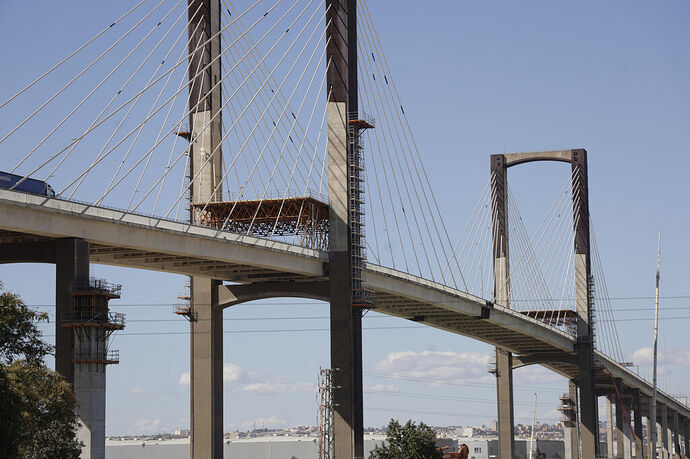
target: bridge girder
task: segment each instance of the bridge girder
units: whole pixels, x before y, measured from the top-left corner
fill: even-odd
[[[40,242],[46,247],[61,238],[88,236],[92,262],[162,271],[177,272],[184,269],[183,274],[200,274],[204,263],[194,263],[173,267],[172,262],[181,260],[206,261],[211,265],[224,262],[229,269],[221,280],[236,282],[246,275],[246,282],[261,281],[260,274],[281,274],[286,277],[279,281],[303,283],[327,281],[328,255],[320,252],[259,239],[226,234],[177,222],[167,222],[108,209],[90,208],[81,204],[43,198],[0,189],[0,241],[8,248],[13,244]],[[481,340],[494,345],[503,345],[512,340],[511,349],[519,359],[524,355],[551,352],[573,355],[575,342],[571,336],[524,315],[495,305],[487,305],[485,300],[431,281],[391,269],[369,264],[367,275],[370,286],[375,290],[379,304],[375,307],[378,312],[408,319],[424,316],[422,323],[450,332]],[[595,357],[599,364],[596,379],[598,389],[604,389],[611,376],[622,379],[626,387],[639,389],[644,407],[652,392],[651,384],[596,350]],[[680,413],[680,422],[690,419],[690,409],[660,390],[659,402]],[[578,376],[575,366],[545,362],[543,366],[572,379]],[[6,257],[4,262],[50,262],[51,256],[30,259],[25,254],[22,259]],[[189,246],[203,248],[193,255],[188,248],[173,243],[190,238]],[[114,254],[137,253],[136,261],[107,255],[110,250]],[[106,226],[108,230],[95,237],[95,228]],[[480,319],[487,306],[491,310],[488,318]],[[223,251],[213,251],[217,244],[225,244]],[[134,238],[121,237],[130,234],[135,229]],[[261,258],[261,267],[254,263]],[[170,265],[158,264],[161,259]],[[277,255],[275,264],[272,255]]]

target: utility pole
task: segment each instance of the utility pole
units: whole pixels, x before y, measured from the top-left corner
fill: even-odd
[[[655,303],[654,335],[653,358],[653,393],[652,398],[651,413],[650,417],[651,421],[651,430],[650,434],[652,455],[656,453],[657,431],[656,425],[657,423],[657,376],[658,336],[659,293],[660,279],[660,233],[659,231],[658,242],[656,278]]]
[[[530,440],[529,455],[529,459],[533,459],[533,449],[534,433],[535,427],[536,411],[537,397],[537,393],[535,393],[534,396],[534,403],[533,412],[532,423]]]

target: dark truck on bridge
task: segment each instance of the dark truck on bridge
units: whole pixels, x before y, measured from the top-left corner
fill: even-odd
[[[54,197],[55,193],[52,187],[46,182],[13,174],[6,172],[0,171],[0,189],[10,189],[14,186],[13,190],[49,197]]]

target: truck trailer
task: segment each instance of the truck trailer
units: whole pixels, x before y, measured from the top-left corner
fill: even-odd
[[[50,197],[55,197],[55,192],[51,186],[47,182],[21,176],[6,172],[0,171],[0,189],[13,189],[13,191],[17,191]]]

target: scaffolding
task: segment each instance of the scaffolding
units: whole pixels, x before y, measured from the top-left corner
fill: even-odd
[[[571,328],[575,326],[577,322],[577,315],[575,311],[571,309],[553,309],[551,310],[538,310],[518,311],[522,314],[553,326],[564,327],[572,332]]]
[[[329,207],[327,203],[310,196],[255,200],[245,200],[203,203],[191,203],[198,223],[218,229],[262,237],[283,236],[295,236],[302,246],[326,250],[328,246],[328,229]]]
[[[72,309],[61,316],[61,327],[70,328],[74,331],[75,341],[75,347],[72,362],[76,364],[85,364],[90,365],[90,369],[99,370],[101,366],[119,363],[119,351],[109,349],[109,337],[116,331],[124,329],[125,325],[125,315],[121,313],[114,313],[109,310],[109,300],[121,298],[121,285],[109,283],[99,279],[92,278],[87,281],[73,281],[70,292],[73,300]]]
[[[333,370],[328,368],[320,368],[319,389],[318,395],[319,399],[318,426],[319,424],[319,459],[330,459],[334,458],[333,428],[333,376]]]
[[[349,120],[350,156],[349,161],[349,221],[351,236],[352,290],[353,307],[368,308],[373,304],[373,291],[367,288],[365,275],[366,263],[366,251],[364,201],[365,165],[362,138],[362,134],[365,130],[374,128],[375,123],[372,117],[350,113]]]
[[[177,296],[177,302],[173,306],[173,313],[186,319],[190,322],[194,322],[197,321],[198,315],[194,309],[191,303],[191,292],[190,288],[191,284],[191,281],[185,286],[188,291]]]

